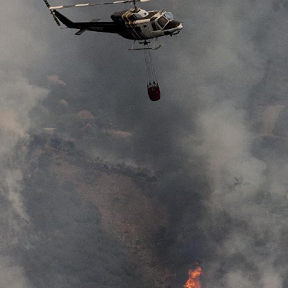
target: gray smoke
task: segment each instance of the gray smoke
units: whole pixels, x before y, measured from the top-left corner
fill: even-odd
[[[286,138],[261,138],[253,125],[259,106],[286,105],[287,83],[287,1],[211,1],[162,1],[146,4],[145,8],[171,10],[186,28],[175,38],[161,40],[164,47],[152,53],[162,93],[162,100],[156,103],[150,102],[146,92],[144,55],[128,52],[129,42],[115,35],[85,33],[80,37],[74,37],[73,31],[58,29],[42,1],[29,0],[24,3],[20,1],[3,5],[1,14],[0,79],[1,102],[0,109],[1,208],[0,287],[79,287],[83,284],[92,285],[96,282],[103,286],[136,287],[153,286],[143,280],[133,261],[127,260],[122,246],[112,237],[101,230],[101,217],[98,210],[79,196],[71,183],[59,184],[56,177],[47,173],[52,156],[47,152],[39,157],[37,177],[33,187],[23,180],[29,158],[26,152],[36,153],[40,142],[35,141],[29,146],[29,131],[38,131],[44,126],[61,128],[63,123],[56,116],[65,109],[58,102],[66,103],[69,118],[83,109],[90,110],[98,123],[131,133],[128,141],[111,143],[104,137],[85,145],[80,141],[79,146],[91,155],[95,155],[110,161],[149,167],[157,174],[158,181],[152,192],[154,199],[166,205],[169,213],[169,225],[158,235],[151,235],[159,245],[155,245],[154,256],[178,275],[173,286],[181,286],[186,279],[186,272],[196,259],[202,262],[205,273],[203,277],[204,287],[246,288],[269,287],[281,288],[287,286],[287,224],[285,220],[287,205],[287,169]],[[84,21],[100,17],[106,20],[113,10],[109,8],[98,10],[75,10],[62,12],[72,19]],[[277,130],[285,134],[285,108],[281,114],[282,128]],[[52,0],[52,5],[65,3]],[[47,87],[52,91],[47,97]]]
[[[32,32],[27,29],[27,18],[19,19],[19,14],[15,16],[15,12],[19,11],[26,13],[26,17],[31,16],[33,9],[27,9],[22,1],[18,1],[5,5],[5,9],[1,9],[1,32],[2,38],[0,48],[0,61],[1,65],[0,74],[0,162],[0,175],[1,183],[0,187],[1,209],[0,225],[1,229],[0,264],[1,268],[0,287],[15,287],[24,288],[33,287],[25,275],[25,270],[22,265],[18,262],[14,252],[15,247],[29,245],[29,239],[25,236],[29,221],[30,220],[26,210],[21,192],[23,188],[23,176],[22,169],[25,165],[25,147],[29,140],[28,130],[31,126],[30,112],[48,94],[46,89],[41,88],[36,84],[32,84],[23,72],[24,67],[29,63],[36,61],[41,54],[39,51],[45,47],[34,38]]]
[[[191,9],[180,12],[187,29],[181,34],[182,45],[177,46],[178,39],[169,44],[171,50],[157,57],[158,62],[168,64],[164,57],[175,63],[162,73],[160,79],[164,84],[165,104],[150,108],[142,105],[133,108],[122,99],[118,104],[125,113],[118,118],[124,119],[126,125],[132,123],[131,128],[135,135],[135,146],[136,153],[132,156],[140,162],[152,163],[164,171],[163,181],[169,183],[164,190],[165,196],[171,207],[171,230],[176,239],[182,234],[187,236],[180,249],[179,243],[168,246],[175,260],[180,265],[187,264],[185,257],[202,258],[206,269],[205,275],[207,287],[285,287],[287,270],[284,258],[287,228],[283,211],[287,205],[285,181],[286,155],[277,155],[269,145],[263,148],[266,139],[261,140],[251,128],[257,105],[272,105],[276,103],[286,104],[284,97],[287,92],[285,77],[287,72],[286,55],[282,48],[286,45],[287,15],[286,4],[282,2],[268,1],[244,1],[240,3],[236,1],[194,1],[190,4],[178,2],[173,4],[181,10],[188,5]],[[200,172],[193,167],[187,174],[187,159],[198,162]],[[203,188],[195,176],[206,178],[210,196],[207,196],[207,187]],[[197,191],[203,200],[202,209],[196,211]],[[179,254],[185,259],[182,263],[178,260]],[[189,229],[187,223],[189,218],[192,223]]]
[[[278,53],[279,41],[283,42],[282,35],[283,25],[286,20],[280,17],[287,12],[281,3],[256,1],[228,2],[223,1],[216,6],[212,6],[214,12],[200,14],[210,26],[212,40],[198,69],[202,83],[198,83],[198,98],[202,99],[203,108],[197,120],[202,142],[198,150],[206,161],[206,170],[211,195],[208,202],[209,208],[203,224],[210,247],[210,256],[206,255],[206,287],[285,287],[287,270],[284,258],[287,228],[283,206],[287,206],[286,190],[283,185],[286,179],[283,172],[286,155],[276,155],[268,147],[260,153],[255,151],[261,150],[261,141],[251,129],[251,113],[256,115],[255,103],[260,105],[264,102],[274,105],[275,98],[283,102],[281,93],[276,94],[280,88],[284,92],[283,82],[275,83],[274,79],[267,76],[267,65],[270,60],[276,66],[275,59],[282,57],[284,64],[286,56]],[[280,21],[282,28],[278,33]],[[214,17],[206,17],[211,13]],[[282,168],[275,168],[280,164]]]

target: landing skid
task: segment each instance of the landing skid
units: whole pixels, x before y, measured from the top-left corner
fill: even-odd
[[[137,41],[139,45],[144,45],[144,47],[137,47],[135,48],[136,39],[134,42],[132,46],[133,47],[129,49],[129,51],[133,51],[148,50],[157,50],[162,46],[160,45],[156,45],[156,40],[157,39],[153,40],[153,44],[152,47],[150,47],[151,41],[146,40],[142,41]]]
[[[133,48],[133,47],[127,50],[131,51],[135,51],[150,50],[158,50],[161,46],[162,45],[158,45],[158,46],[154,48],[150,47],[137,48]]]

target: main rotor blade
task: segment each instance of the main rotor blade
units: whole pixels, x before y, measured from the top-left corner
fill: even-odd
[[[83,4],[67,5],[59,6],[49,7],[50,10],[56,10],[65,8],[82,7],[100,6],[105,5],[121,4],[130,3],[134,3],[134,2],[133,0],[121,0],[123,1],[118,1],[102,3],[87,3]],[[150,0],[136,0],[135,2],[145,2],[152,1]]]

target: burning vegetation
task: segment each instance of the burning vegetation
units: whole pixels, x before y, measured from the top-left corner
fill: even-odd
[[[188,273],[189,277],[189,278],[186,283],[183,287],[186,288],[201,288],[201,284],[200,279],[201,275],[203,274],[202,269],[199,265],[200,264],[196,264],[196,268],[194,270],[190,269]]]

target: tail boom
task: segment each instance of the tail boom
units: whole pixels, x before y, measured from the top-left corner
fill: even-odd
[[[80,31],[75,34],[80,35],[86,30],[90,31],[102,32],[109,33],[118,33],[117,25],[113,22],[95,22],[95,20],[91,22],[73,22],[67,18],[59,12],[55,10],[53,10],[54,15],[58,18],[58,20],[68,27],[69,28],[79,29]]]

